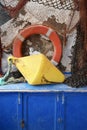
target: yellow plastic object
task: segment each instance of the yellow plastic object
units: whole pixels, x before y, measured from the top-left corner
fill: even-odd
[[[37,55],[33,55],[19,58],[14,58],[16,57],[8,58],[11,59],[14,64],[15,64],[18,69],[22,74],[25,78],[29,84],[36,85],[43,84],[47,84],[55,82],[57,83],[58,81],[59,83],[64,81],[65,77],[64,76],[50,61],[42,54],[35,54]]]

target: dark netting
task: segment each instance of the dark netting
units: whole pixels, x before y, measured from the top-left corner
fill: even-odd
[[[57,9],[63,9],[68,10],[72,10],[76,8],[73,0],[31,0],[34,2],[38,2],[40,4],[44,4],[42,5],[53,7]]]
[[[71,68],[72,74],[70,77],[66,78],[66,79],[64,83],[68,84],[70,86],[75,87],[79,87],[86,86],[87,84],[87,62],[84,58],[84,52],[85,54],[83,47],[84,36],[81,30],[80,23],[77,28],[77,37],[75,46],[73,48],[73,54],[72,61],[71,66],[72,64]]]
[[[0,4],[0,26],[6,22],[12,18],[8,15],[8,14],[3,8]]]

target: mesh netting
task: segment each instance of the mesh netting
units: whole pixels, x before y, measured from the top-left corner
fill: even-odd
[[[70,86],[75,87],[79,87],[86,86],[87,84],[87,63],[85,59],[84,58],[84,52],[85,54],[83,47],[83,43],[84,39],[83,41],[84,37],[83,32],[81,30],[80,23],[77,27],[77,34],[76,43],[74,47],[73,46],[73,51],[72,64],[71,62],[72,67],[71,68],[72,72],[72,76],[71,76],[66,79],[64,83],[68,84]]]
[[[19,0],[0,0],[0,3],[4,6],[8,6],[15,7],[17,5],[18,1]]]
[[[38,2],[39,4],[42,4],[46,6],[50,6],[50,7],[53,7],[58,9],[64,9],[67,10],[68,9],[68,10],[72,10],[76,8],[76,5],[74,4],[74,0],[30,0],[34,2]],[[9,6],[9,5],[13,6],[13,7],[16,6],[16,4],[18,3],[18,1],[21,1],[21,0],[2,0],[0,1],[3,4],[7,6]],[[28,0],[27,1],[28,1]],[[23,1],[22,2],[23,2]]]
[[[59,9],[72,10],[76,8],[73,0],[31,0],[34,2],[38,2],[40,4],[44,4],[42,5],[53,7]]]

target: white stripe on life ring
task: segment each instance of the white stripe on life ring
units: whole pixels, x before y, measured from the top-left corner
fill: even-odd
[[[49,37],[53,31],[50,27],[50,30],[49,28],[46,34],[47,37]]]
[[[57,66],[58,64],[58,62],[57,62],[52,59],[51,62],[53,65]]]
[[[20,39],[22,43],[25,39],[20,33],[17,35],[18,39]]]

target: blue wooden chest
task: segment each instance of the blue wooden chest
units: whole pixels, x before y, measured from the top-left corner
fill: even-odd
[[[41,85],[43,86],[32,86],[26,83],[21,83],[19,84],[14,84],[2,86],[0,86],[0,130],[87,130],[87,87],[81,88],[78,89],[69,87],[63,84]]]

